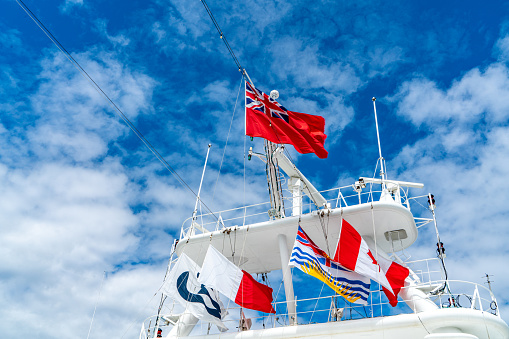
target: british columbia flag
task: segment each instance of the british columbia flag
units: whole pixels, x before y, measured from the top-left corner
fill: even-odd
[[[334,261],[321,249],[313,242],[299,225],[297,236],[291,254],[289,265],[295,267],[308,274],[322,281],[340,295],[350,302],[364,304],[366,304],[370,291],[370,279],[344,268]]]

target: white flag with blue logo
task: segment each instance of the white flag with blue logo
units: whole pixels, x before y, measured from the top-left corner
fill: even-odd
[[[182,254],[170,271],[162,288],[163,293],[178,302],[197,318],[205,322],[213,323],[223,330],[228,330],[222,321],[222,319],[227,313],[220,300],[217,292],[211,288],[207,288],[205,285],[198,283],[197,277],[200,270],[199,266],[186,255]]]

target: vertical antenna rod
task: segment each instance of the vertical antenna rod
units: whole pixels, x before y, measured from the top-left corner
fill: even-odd
[[[382,154],[380,142],[379,131],[377,118],[376,105],[376,98],[374,97],[373,96],[372,100],[374,108],[374,112],[376,128],[378,145],[379,154],[379,158],[381,166],[381,176],[382,180],[386,180],[385,173],[385,162],[383,157]],[[385,183],[382,183],[382,186],[385,187]]]
[[[492,291],[491,288],[491,283],[494,282],[490,280],[490,274],[489,276],[486,272],[485,275],[487,282],[490,292]]]
[[[200,201],[200,195],[203,181],[204,177],[205,170],[207,165],[211,144],[208,144],[208,146],[207,153],[203,170],[202,174],[199,188],[197,196],[197,201],[196,199],[195,207],[193,212],[192,221],[195,221],[197,212],[198,204]]]

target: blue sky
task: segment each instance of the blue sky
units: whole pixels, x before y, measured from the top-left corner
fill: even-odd
[[[494,274],[494,286],[505,320],[509,319],[509,272],[508,232],[509,150],[509,26],[507,2],[495,1],[482,4],[474,1],[423,2],[393,1],[382,4],[372,1],[241,1],[208,3],[235,53],[261,91],[280,90],[280,102],[290,110],[320,115],[326,118],[328,160],[291,152],[300,169],[320,189],[353,183],[355,178],[372,175],[378,155],[371,99],[376,96],[382,146],[390,178],[425,183],[425,191],[436,195],[438,223],[446,247],[448,268],[453,278],[483,283],[483,273]],[[151,298],[162,282],[172,242],[185,218],[191,215],[195,200],[140,142],[102,98],[31,21],[15,1],[0,0],[0,41],[3,47],[0,59],[0,225],[0,331],[10,338],[19,334],[20,327],[42,339],[72,334],[86,337],[103,275],[107,271],[90,337],[126,333],[137,336],[140,321],[155,311],[156,300]],[[243,137],[243,109],[237,105],[231,130],[228,134],[241,77],[200,1],[128,1],[50,0],[42,2],[24,1],[196,192],[208,143],[213,143],[202,198],[214,210],[267,200],[264,167],[260,161],[243,162],[247,146],[261,151],[260,143]],[[434,256],[433,231],[427,228],[413,250],[414,259]],[[228,142],[220,177],[218,173],[227,136]]]

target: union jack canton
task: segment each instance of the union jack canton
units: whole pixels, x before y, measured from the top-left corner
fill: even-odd
[[[262,92],[255,87],[250,84],[251,83],[246,82],[246,108],[248,108],[265,114],[272,118],[278,118],[283,120],[287,123],[289,123],[289,116],[286,108],[281,105],[275,100],[271,98],[266,94]]]

